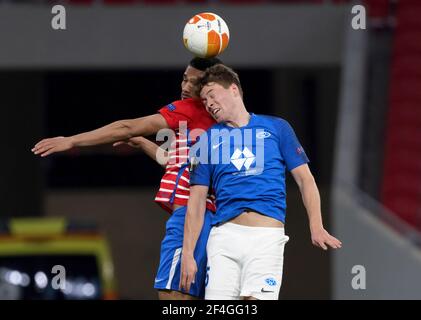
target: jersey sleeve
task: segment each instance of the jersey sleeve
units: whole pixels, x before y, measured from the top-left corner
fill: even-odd
[[[190,173],[190,185],[203,185],[211,187],[212,182],[212,178],[213,166],[210,160],[210,145],[208,140],[206,144],[207,151],[206,156],[200,158],[200,153],[192,152],[192,148],[189,153]],[[209,135],[209,130],[201,135]]]
[[[190,185],[200,185],[211,186],[211,164],[207,164],[199,163],[194,169],[190,171]]]
[[[310,162],[294,131],[290,124],[287,121],[283,120],[281,124],[280,133],[280,146],[281,152],[285,161],[287,170],[290,171],[299,166]]]
[[[182,100],[178,100],[171,103],[159,109],[158,112],[163,116],[167,123],[170,129],[177,130],[179,127],[179,122],[184,121],[188,123],[192,120],[191,109],[188,102]]]

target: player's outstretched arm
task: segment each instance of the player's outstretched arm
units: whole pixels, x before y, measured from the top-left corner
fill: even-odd
[[[326,250],[330,247],[334,249],[339,249],[342,245],[341,241],[332,236],[324,229],[322,221],[321,210],[320,197],[318,189],[313,176],[307,164],[304,164],[292,170],[291,172],[295,180],[299,187],[309,220],[312,242],[316,246]]]
[[[138,137],[134,137],[127,140],[116,142],[112,145],[116,147],[120,145],[126,144],[134,148],[140,149],[147,155],[154,160],[160,165],[165,167],[168,161],[168,152],[161,148],[155,143],[146,138],[140,136]]]
[[[183,246],[182,251],[181,270],[180,285],[180,289],[185,289],[188,293],[191,285],[194,281],[197,270],[197,266],[194,257],[194,252],[196,244],[203,226],[205,210],[206,210],[206,200],[209,187],[202,185],[194,185],[190,187],[190,193],[185,221]]]
[[[31,151],[35,154],[44,157],[53,153],[66,151],[74,147],[84,147],[116,142],[129,139],[136,136],[148,136],[156,133],[161,129],[168,128],[168,125],[164,118],[161,114],[157,114],[135,119],[123,120],[117,121],[95,130],[67,137],[59,137],[44,139],[37,143]]]

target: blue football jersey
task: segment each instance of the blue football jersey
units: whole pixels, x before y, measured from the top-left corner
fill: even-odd
[[[240,128],[234,128],[221,123],[212,126],[200,139],[190,151],[190,158],[191,166],[190,185],[207,185],[215,191],[217,211],[212,220],[213,225],[229,221],[246,210],[251,210],[276,219],[285,223],[286,207],[286,170],[290,171],[299,166],[308,163],[308,159],[291,126],[283,119],[270,116],[251,114],[250,122],[245,126]]]

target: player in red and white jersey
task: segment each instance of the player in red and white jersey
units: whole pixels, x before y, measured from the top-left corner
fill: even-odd
[[[175,131],[175,136],[171,144],[168,155],[168,161],[165,169],[165,173],[161,181],[160,188],[156,196],[155,201],[168,211],[172,213],[173,205],[187,206],[189,195],[189,171],[187,166],[188,154],[190,146],[195,143],[197,135],[193,136],[189,130],[200,129],[204,131],[215,123],[214,120],[204,108],[200,100],[189,98],[174,102],[160,109],[159,112],[166,120],[169,127]],[[207,208],[212,211],[216,211],[213,199],[210,195],[207,200]]]
[[[143,137],[156,134],[163,129],[171,129],[175,131],[174,147],[169,150],[169,159],[155,201],[165,208],[171,215],[167,222],[166,233],[161,245],[161,252],[160,263],[155,281],[155,287],[158,291],[160,299],[186,299],[203,298],[206,274],[206,244],[210,229],[210,218],[215,209],[212,199],[208,198],[204,225],[194,253],[198,268],[195,284],[191,288],[189,292],[182,292],[179,288],[180,277],[181,253],[183,242],[184,222],[189,194],[189,178],[186,161],[189,147],[194,143],[195,138],[179,129],[180,122],[186,125],[187,130],[201,129],[206,130],[215,122],[194,94],[194,85],[197,78],[203,75],[208,67],[221,63],[220,59],[214,58],[209,59],[195,58],[190,61],[183,75],[181,100],[175,101],[160,109],[157,114],[134,119],[120,120],[94,130],[67,137],[57,137],[44,139],[37,143],[31,151],[35,154],[44,157],[54,153],[66,151],[76,147],[85,147],[111,143],[115,146],[126,143],[133,147],[141,148],[147,155],[157,160],[158,145]]]

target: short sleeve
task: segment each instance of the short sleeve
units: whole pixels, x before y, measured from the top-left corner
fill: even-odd
[[[189,105],[183,101],[179,100],[171,103],[165,106],[157,111],[164,117],[170,129],[177,130],[179,127],[179,122],[184,121],[188,123],[192,120],[190,115],[191,111]]]
[[[210,148],[209,141],[206,140],[207,153],[203,155],[202,159],[199,147],[197,150],[194,148],[199,146],[200,142],[196,143],[190,150],[189,154],[190,176],[190,185],[200,185],[211,186],[212,182],[212,174],[213,166],[210,160]],[[209,130],[201,136],[209,134]]]
[[[309,162],[309,160],[295,133],[293,129],[287,121],[283,120],[281,124],[280,133],[280,146],[281,152],[285,160],[286,165],[288,172],[299,166],[305,164]]]
[[[207,164],[199,163],[190,171],[190,185],[200,185],[211,186],[211,164]]]

